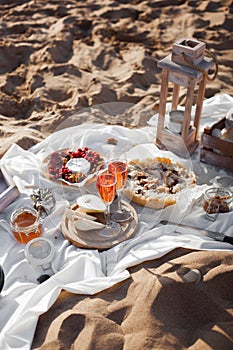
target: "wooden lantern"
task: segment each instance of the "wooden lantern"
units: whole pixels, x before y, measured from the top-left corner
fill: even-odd
[[[162,68],[162,76],[158,122],[157,129],[156,144],[160,147],[170,150],[179,155],[186,156],[193,153],[199,143],[198,136],[198,132],[202,110],[203,99],[205,92],[206,81],[208,77],[207,71],[213,66],[214,62],[213,57],[204,57],[205,49],[205,44],[193,39],[182,39],[173,44],[172,53],[157,63],[158,67]],[[184,86],[187,90],[183,120],[181,128],[181,132],[177,133],[172,132],[169,128],[165,127],[165,114],[169,83],[173,83],[172,100],[172,111],[177,109],[179,97],[180,86]],[[195,88],[196,84],[198,89],[194,120],[191,126],[191,111],[193,104]]]

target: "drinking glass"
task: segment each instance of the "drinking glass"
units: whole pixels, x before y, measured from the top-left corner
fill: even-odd
[[[39,212],[33,208],[27,207],[23,207],[17,209],[11,214],[10,223],[13,234],[17,241],[20,243],[26,244],[31,240],[42,235],[42,226]]]
[[[128,221],[131,217],[131,213],[130,211],[125,209],[122,205],[122,192],[126,184],[128,175],[127,166],[127,157],[125,153],[120,151],[117,151],[110,153],[108,159],[109,159],[108,166],[109,171],[112,172],[112,171],[116,173],[117,180],[116,191],[117,189],[118,201],[118,206],[117,211],[116,211],[111,215],[112,219],[113,220],[117,222],[123,222]]]
[[[112,221],[110,218],[110,206],[114,199],[116,194],[116,187],[117,181],[116,172],[112,171],[110,173],[108,169],[101,169],[97,174],[96,184],[98,191],[99,195],[102,200],[106,205],[106,209],[105,216],[106,225],[104,229],[101,230],[100,234],[103,236],[107,237],[111,237],[115,236],[119,234],[121,230],[121,226],[116,222]]]

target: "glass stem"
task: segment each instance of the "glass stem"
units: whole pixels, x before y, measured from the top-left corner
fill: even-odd
[[[106,227],[109,228],[111,227],[110,216],[110,204],[109,204],[107,205],[106,206],[105,219],[106,223]]]
[[[118,212],[122,212],[123,211],[122,207],[122,203],[121,199],[122,195],[121,197],[121,191],[118,191]]]

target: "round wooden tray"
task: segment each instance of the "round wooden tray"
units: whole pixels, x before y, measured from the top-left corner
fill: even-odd
[[[101,236],[101,230],[97,230],[81,231],[73,232],[67,229],[68,222],[68,218],[63,218],[61,226],[62,228],[62,232],[65,238],[72,244],[80,248],[94,249],[103,250],[108,249],[118,244],[123,241],[127,240],[131,238],[135,235],[138,225],[138,217],[136,212],[134,208],[128,203],[123,201],[122,203],[125,208],[131,211],[132,217],[128,222],[120,223],[122,230],[118,236],[111,238]],[[96,214],[92,213],[91,214],[97,216],[97,221],[103,222],[103,213]]]

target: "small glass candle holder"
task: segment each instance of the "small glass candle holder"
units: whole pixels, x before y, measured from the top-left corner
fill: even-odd
[[[182,132],[182,126],[184,118],[184,111],[178,110],[172,110],[174,111],[170,111],[169,116],[169,130],[173,132],[178,134]]]
[[[232,193],[228,190],[221,188],[210,188],[204,192],[204,202],[203,207],[206,213],[206,218],[212,221],[214,221],[217,217],[219,213],[225,213],[230,211],[231,210],[232,200]]]
[[[18,209],[17,209],[11,214],[10,223],[13,234],[17,241],[20,243],[26,244],[31,240],[42,235],[42,225],[40,219],[40,215],[35,209],[27,207],[23,207]]]
[[[40,267],[44,272],[49,273],[49,275],[53,274],[57,272],[53,266],[52,262],[56,254],[56,250],[54,244],[48,239],[41,237],[32,240],[26,245],[25,250],[25,256],[30,264],[34,267]]]

